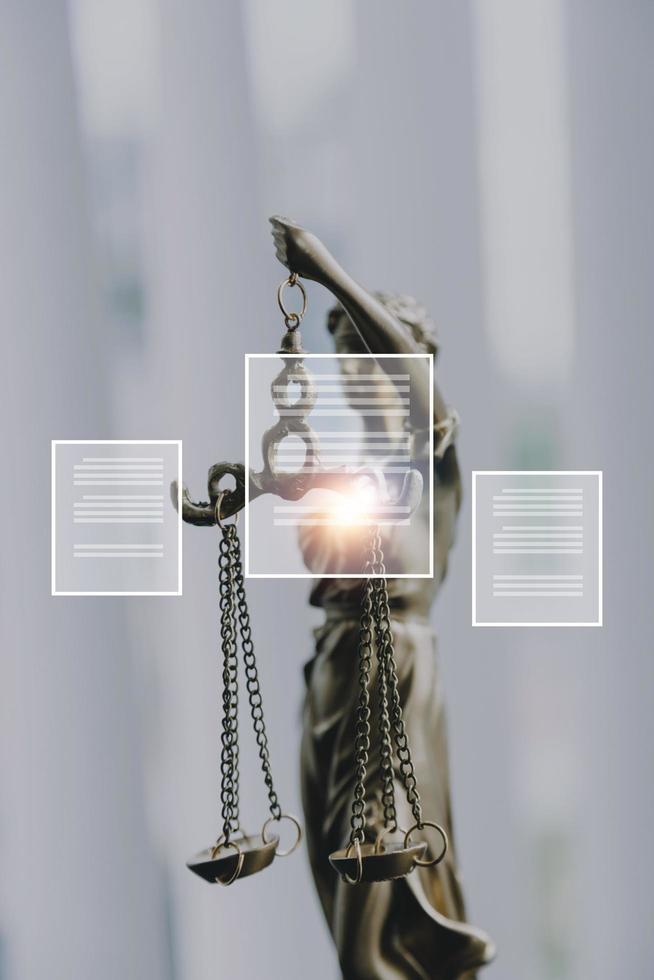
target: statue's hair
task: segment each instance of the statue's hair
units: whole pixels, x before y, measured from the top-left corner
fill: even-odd
[[[436,327],[425,307],[412,297],[406,295],[381,292],[375,292],[374,296],[399,322],[407,327],[422,352],[436,355],[438,351],[438,340]],[[334,334],[341,319],[347,315],[341,304],[337,304],[328,311],[327,327],[330,333]]]

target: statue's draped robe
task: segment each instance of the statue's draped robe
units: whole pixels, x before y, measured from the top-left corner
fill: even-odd
[[[438,866],[417,869],[405,879],[373,884],[348,885],[332,870],[327,857],[348,843],[355,774],[355,718],[358,695],[357,657],[362,580],[330,578],[318,580],[310,601],[325,609],[325,623],[315,631],[316,653],[306,667],[306,694],[301,762],[303,799],[310,861],[321,903],[336,945],[345,980],[443,980],[471,975],[494,955],[491,941],[482,931],[467,925],[452,836],[444,709],[434,632],[427,617],[445,572],[460,500],[460,481],[454,446],[442,439],[433,461],[423,457],[421,464],[426,487],[429,466],[434,465],[434,579],[391,579],[388,583],[400,692],[422,803],[423,818],[443,825],[451,841],[446,857]],[[300,541],[307,566],[314,572],[338,572],[343,538],[324,526],[302,528]],[[372,839],[384,823],[379,798],[379,745],[374,729],[367,778],[367,835]],[[395,787],[399,824],[406,829],[414,823],[396,768]],[[428,494],[411,521],[411,533],[417,538],[429,533]],[[403,561],[391,529],[384,528],[383,548],[395,567],[408,567],[409,559]],[[373,667],[371,690],[376,690],[376,672]],[[434,846],[441,844],[432,830]]]

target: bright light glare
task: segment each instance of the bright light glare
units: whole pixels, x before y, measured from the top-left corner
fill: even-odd
[[[341,496],[333,508],[334,519],[340,524],[347,525],[360,524],[375,508],[377,500],[375,489],[371,484],[367,483],[356,487],[348,493]]]

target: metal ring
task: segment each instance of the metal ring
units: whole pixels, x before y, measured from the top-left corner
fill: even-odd
[[[354,842],[349,844],[346,850],[345,857],[349,858],[351,849],[354,847],[356,851],[357,865],[357,874],[356,878],[352,878],[346,873],[343,874],[343,880],[347,883],[353,885],[359,884],[361,882],[363,875],[363,868],[360,842],[357,838]]]
[[[307,307],[307,295],[303,285],[298,278],[296,274],[292,274],[279,285],[277,292],[277,299],[280,310],[284,316],[287,327],[292,330],[296,328],[304,317]],[[283,293],[286,286],[294,287],[295,286],[299,289],[302,296],[302,309],[298,312],[288,311],[284,305],[283,298]],[[297,321],[293,327],[288,324],[290,319]]]
[[[374,845],[374,853],[377,854],[381,853],[381,845],[386,835],[390,833],[394,833],[398,832],[404,834],[406,839],[406,831],[398,825],[393,828],[383,827],[378,833]]]
[[[292,333],[299,327],[300,323],[300,316],[296,313],[291,313],[284,317],[284,321],[288,331]]]
[[[223,530],[225,526],[220,515],[223,501],[226,495],[228,495],[229,491],[223,490],[218,494],[214,508],[214,513],[216,524]],[[234,525],[238,524],[238,511],[236,511],[234,515]]]
[[[277,857],[284,857],[288,856],[294,852],[300,844],[302,837],[302,828],[297,818],[290,814],[283,814],[278,818],[271,816],[265,821],[261,833],[262,839],[265,844],[270,843],[267,837],[267,831],[270,824],[280,822],[285,819],[294,824],[297,834],[296,839],[292,846],[283,851],[277,849],[275,853]]]
[[[437,830],[441,835],[443,842],[443,847],[441,852],[434,859],[427,861],[416,858],[414,864],[424,867],[429,867],[438,864],[444,857],[448,849],[449,843],[447,835],[445,831],[441,826],[434,822],[428,821],[424,821],[420,824],[416,823],[406,832],[404,840],[404,847],[410,846],[410,836],[415,830],[419,830],[425,827],[430,827]]]
[[[231,848],[235,850],[238,856],[235,871],[226,882],[215,876],[215,882],[225,886],[231,885],[239,876],[242,870],[245,855],[234,841],[223,842],[222,837],[211,850],[211,860],[215,860],[217,853],[224,848]]]

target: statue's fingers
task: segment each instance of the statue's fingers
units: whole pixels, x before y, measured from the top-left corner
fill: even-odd
[[[293,220],[281,215],[272,215],[269,220],[273,227],[282,229],[286,227],[290,227],[295,228],[300,227]]]
[[[283,265],[288,266],[288,261],[286,251],[284,248],[278,247],[275,250],[276,257]]]
[[[278,259],[282,264],[287,265],[287,250],[285,241],[283,239],[276,236],[273,236],[275,244],[275,249],[276,255]]]
[[[278,215],[274,215],[269,220],[273,230],[273,234],[284,234],[285,229],[291,224],[288,220]]]
[[[284,227],[274,222],[274,220],[270,219],[272,225],[272,229],[271,233],[274,240],[277,244],[281,245],[285,244],[286,234]]]

